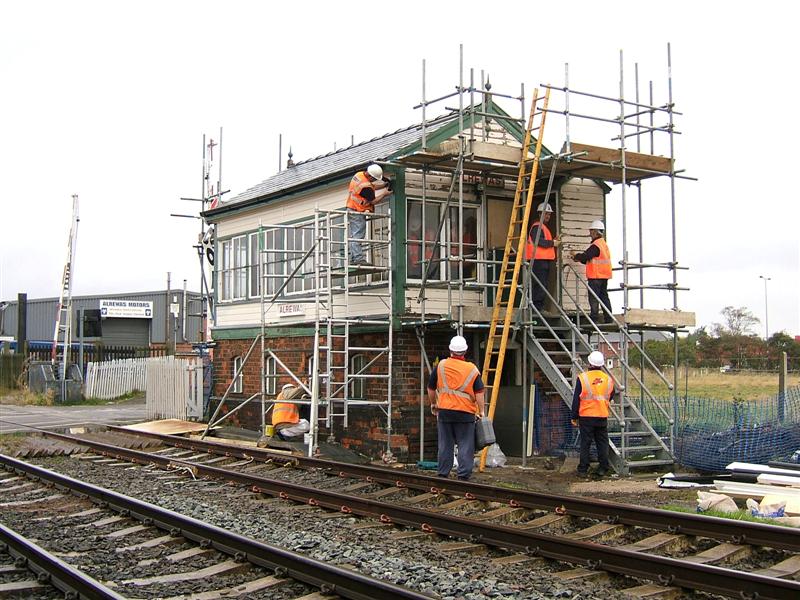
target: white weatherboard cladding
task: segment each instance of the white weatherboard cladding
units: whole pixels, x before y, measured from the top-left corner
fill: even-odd
[[[260,206],[239,214],[221,219],[217,225],[217,238],[222,239],[257,230],[260,225],[270,225],[301,221],[305,218],[312,218],[318,204],[320,210],[339,210],[344,209],[346,201],[348,184],[344,182],[341,186],[337,186],[283,200],[275,200],[264,206]]]
[[[443,316],[448,314],[448,307],[452,304],[453,317],[457,319],[458,289],[455,285],[449,294],[447,289],[433,288],[428,287],[425,291],[425,296],[426,300],[425,307],[426,315],[441,315]],[[419,295],[419,287],[412,287],[405,290],[405,310],[406,314],[421,314],[421,303],[417,302]],[[472,290],[464,290],[464,304],[470,306],[484,306],[483,300],[484,296],[483,292]],[[451,304],[448,301],[448,293],[451,299]]]
[[[593,220],[604,220],[604,193],[598,184],[589,179],[573,178],[561,186],[559,222],[563,264],[572,264],[585,282],[585,266],[568,258],[574,252],[583,252],[590,245],[589,226]],[[576,288],[575,276],[570,269],[565,269],[561,284],[564,290],[562,304],[565,310],[575,310],[575,304],[567,294],[567,290],[573,297],[578,292],[581,306],[588,312],[588,293],[585,287],[578,283]]]
[[[220,303],[217,307],[217,316],[216,327],[249,327],[260,326],[261,321],[260,302],[238,302],[236,303]],[[265,320],[267,325],[295,325],[303,323],[313,322],[315,318],[315,306],[312,298],[305,297],[306,302],[302,302],[299,298],[295,301],[291,295],[286,298],[293,305],[300,305],[299,312],[289,316],[280,314],[280,304],[273,304],[266,313]],[[349,300],[348,311],[350,317],[368,317],[388,314],[388,310],[383,302],[378,298],[351,295]],[[369,292],[377,292],[382,288],[370,287]],[[321,317],[326,315],[325,309],[321,307]],[[323,291],[322,300],[327,295]]]

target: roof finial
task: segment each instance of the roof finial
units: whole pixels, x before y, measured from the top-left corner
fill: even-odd
[[[288,153],[287,168],[293,167],[295,164],[292,158],[293,156],[291,145]]]

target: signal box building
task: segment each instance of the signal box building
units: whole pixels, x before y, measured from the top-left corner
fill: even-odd
[[[301,381],[318,400],[319,440],[333,439],[368,456],[388,454],[411,460],[436,457],[436,425],[425,399],[425,383],[437,359],[446,357],[449,338],[461,331],[470,344],[468,358],[482,368],[500,269],[504,259],[518,185],[526,122],[505,112],[485,91],[477,102],[459,111],[292,165],[203,214],[216,229],[214,284],[217,320],[213,323],[215,396],[232,423],[258,430],[269,418],[270,403],[285,382]],[[566,447],[574,440],[560,425],[568,415],[573,380],[584,367],[583,358],[596,346],[601,328],[587,322],[588,294],[583,267],[569,259],[569,253],[587,248],[589,223],[606,218],[606,199],[612,185],[672,174],[671,158],[626,152],[626,170],[617,168],[621,150],[571,143],[558,156],[543,146],[532,198],[531,224],[538,218],[534,207],[546,199],[555,210],[549,227],[563,242],[547,286],[549,294],[544,314],[532,313],[527,301],[531,285],[523,270],[499,388],[495,424],[499,442],[506,454],[518,456]],[[371,266],[351,266],[347,257],[347,190],[351,177],[375,161],[381,165],[394,190],[369,219],[364,245]],[[622,432],[640,431],[638,435],[615,437],[615,467],[622,471],[646,454],[671,463],[669,429],[648,422],[646,409],[618,406]],[[685,324],[686,312],[621,309],[617,295],[618,322],[612,328],[636,339],[641,328],[676,330]],[[607,236],[621,236],[620,225],[607,224]],[[534,431],[534,419],[554,427]],[[532,149],[524,158],[533,161]]]

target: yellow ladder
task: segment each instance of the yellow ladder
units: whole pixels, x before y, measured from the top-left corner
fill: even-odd
[[[524,257],[529,221],[542,148],[542,142],[550,90],[548,87],[543,97],[539,97],[539,90],[535,89],[523,143],[517,183],[504,254],[500,272],[488,338],[486,344],[482,378],[490,394],[488,418],[494,420],[506,350],[514,308],[520,272]],[[484,471],[488,448],[481,451],[480,471]],[[532,160],[529,156],[532,146],[535,146]]]

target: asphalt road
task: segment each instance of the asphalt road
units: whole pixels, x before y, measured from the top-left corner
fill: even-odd
[[[139,401],[108,405],[76,406],[30,406],[0,405],[0,434],[12,433],[27,430],[26,425],[45,429],[52,429],[89,424],[121,424],[145,421],[145,404],[143,399]]]

